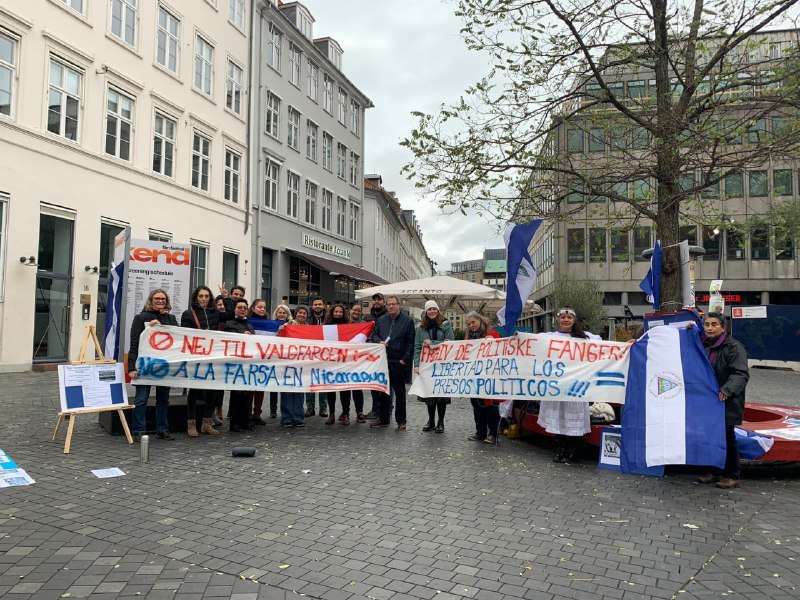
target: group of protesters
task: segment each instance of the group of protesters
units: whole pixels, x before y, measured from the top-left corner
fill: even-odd
[[[326,425],[350,425],[351,400],[355,407],[356,423],[366,423],[372,418],[371,428],[389,428],[393,407],[397,431],[405,431],[407,426],[406,384],[410,383],[412,370],[418,373],[421,356],[425,348],[454,338],[453,328],[434,300],[426,301],[419,327],[402,311],[399,297],[375,293],[366,316],[359,301],[348,307],[338,302],[327,308],[324,299],[315,297],[310,306],[300,304],[293,313],[287,304],[281,304],[271,313],[272,320],[294,325],[341,325],[370,321],[375,324],[368,342],[383,344],[386,348],[389,380],[389,393],[372,391],[372,411],[364,414],[364,392],[358,389],[319,394],[318,406],[315,393],[291,392],[269,392],[269,416],[277,419],[279,397],[281,427],[305,427],[305,418],[317,415],[326,419]],[[725,418],[727,451],[725,468],[705,473],[698,481],[728,489],[740,486],[739,454],[733,427],[741,423],[744,407],[744,390],[749,377],[746,353],[742,345],[725,332],[725,316],[710,312],[704,319],[704,343],[720,388],[719,399],[726,402]],[[265,300],[257,299],[250,304],[245,298],[245,288],[237,285],[228,293],[223,284],[216,298],[207,286],[199,286],[192,292],[190,308],[181,315],[180,326],[206,330],[218,330],[245,335],[256,333],[247,317],[268,318]],[[580,440],[591,431],[588,401],[541,402],[537,424],[556,437],[555,463],[574,463]],[[187,396],[188,437],[219,434],[218,428],[223,422],[223,390],[189,389]],[[158,324],[178,326],[168,295],[162,288],[149,293],[142,312],[133,318],[127,369],[131,380],[135,380],[139,338],[145,326]],[[262,418],[264,391],[232,390],[230,394],[228,418],[230,432],[240,432],[268,424]],[[500,419],[497,401],[471,398],[476,430],[467,440],[496,444]],[[597,335],[584,330],[573,308],[563,307],[556,314],[558,330],[544,335],[599,339]],[[427,405],[428,419],[421,431],[443,433],[449,397],[419,397]],[[172,440],[167,416],[169,387],[156,386],[156,434],[159,439]],[[146,431],[145,414],[150,391],[150,385],[137,385],[133,415],[133,434],[137,440]],[[475,311],[465,316],[466,338],[500,337],[486,317]],[[341,410],[338,420],[336,416],[336,396],[338,392]]]

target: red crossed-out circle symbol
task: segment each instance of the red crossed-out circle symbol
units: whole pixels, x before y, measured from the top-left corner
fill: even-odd
[[[167,332],[156,331],[152,333],[149,339],[150,345],[154,350],[165,350],[169,349],[173,346],[174,340],[173,336]]]

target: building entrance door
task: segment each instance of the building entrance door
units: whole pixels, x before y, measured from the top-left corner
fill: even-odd
[[[38,269],[36,287],[33,356],[33,362],[58,362],[68,360],[69,348],[71,284],[74,220],[47,214],[40,214]]]

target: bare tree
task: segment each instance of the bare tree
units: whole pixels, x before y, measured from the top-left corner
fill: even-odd
[[[530,217],[571,220],[578,212],[630,227],[641,218],[652,220],[664,247],[678,243],[680,220],[701,224],[720,223],[727,199],[719,183],[730,180],[729,198],[743,169],[767,168],[778,160],[793,161],[800,149],[800,56],[797,30],[789,30],[795,0],[459,0],[457,14],[465,20],[462,32],[469,48],[490,54],[492,67],[454,106],[443,106],[437,115],[417,113],[419,124],[403,142],[416,157],[404,170],[419,188],[434,195],[442,208],[473,209],[502,219]],[[662,307],[680,306],[678,252],[667,251],[663,265]],[[611,150],[598,161],[590,149],[607,145]]]

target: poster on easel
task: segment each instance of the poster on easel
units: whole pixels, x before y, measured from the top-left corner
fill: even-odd
[[[58,369],[61,412],[74,412],[84,410],[91,410],[128,405],[128,400],[123,365],[119,363],[89,364],[59,365]]]

